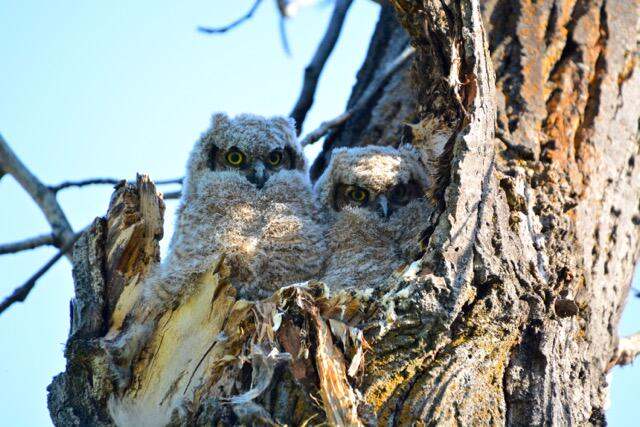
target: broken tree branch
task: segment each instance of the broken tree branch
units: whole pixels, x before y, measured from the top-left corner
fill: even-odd
[[[14,292],[0,303],[0,314],[1,314],[12,305],[19,302],[24,302],[36,283],[59,259],[68,254],[68,253],[79,238],[83,234],[85,230],[82,230],[71,237],[64,245],[57,254],[53,257],[30,278],[21,286],[15,289]]]
[[[316,129],[308,134],[302,139],[301,144],[303,147],[317,141],[327,134],[331,130],[346,122],[352,115],[366,106],[387,79],[397,71],[413,54],[415,50],[413,47],[408,47],[393,61],[387,67],[371,84],[358,100],[352,108],[344,112],[338,116],[330,120],[324,122]]]
[[[309,65],[305,68],[303,86],[298,99],[290,115],[295,120],[297,133],[300,134],[305,119],[308,112],[313,104],[315,94],[320,76],[328,58],[332,53],[341,33],[346,15],[351,5],[353,0],[336,0],[334,9],[327,29]]]
[[[616,353],[610,365],[612,367],[616,365],[623,366],[631,364],[638,355],[640,355],[640,332],[636,333],[636,334],[626,337],[620,339]]]
[[[263,0],[256,0],[252,6],[246,14],[227,25],[222,27],[198,27],[198,31],[207,34],[220,34],[225,33],[230,30],[236,27],[251,18]]]
[[[50,245],[54,245],[55,239],[52,234],[44,234],[16,242],[4,244],[0,244],[0,255],[15,253],[36,248],[43,246]]]
[[[59,247],[64,245],[73,239],[74,235],[72,228],[65,214],[56,199],[55,193],[46,186],[32,173],[28,169],[18,158],[0,134],[0,169],[13,176],[14,178],[32,198],[36,203],[44,214],[52,229],[55,240],[55,245]]]

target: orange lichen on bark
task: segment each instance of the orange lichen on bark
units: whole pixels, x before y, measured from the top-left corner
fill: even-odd
[[[547,100],[547,116],[544,122],[543,131],[546,136],[545,153],[546,159],[565,172],[579,195],[583,191],[584,171],[580,169],[593,152],[582,144],[591,130],[590,125],[596,112],[590,103],[597,103],[597,93],[602,66],[600,59],[604,48],[601,24],[601,8],[593,4],[575,23],[568,37],[563,55],[555,66],[555,70],[549,77],[546,92],[550,94]]]

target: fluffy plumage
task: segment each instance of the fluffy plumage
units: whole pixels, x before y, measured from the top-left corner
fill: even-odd
[[[232,272],[232,281],[243,297],[251,298],[262,297],[283,286],[308,279],[319,272],[324,254],[321,228],[317,220],[317,206],[314,202],[306,171],[305,159],[296,137],[293,122],[288,119],[278,117],[270,119],[244,114],[232,120],[222,113],[213,116],[211,129],[204,134],[194,149],[188,163],[184,195],[177,213],[176,229],[170,245],[170,252],[163,266],[169,275],[182,276],[203,273],[219,253],[224,253]],[[241,150],[251,159],[265,158],[274,151],[286,152],[291,167],[272,170],[263,184],[254,185],[248,175],[239,170],[228,169],[221,171],[211,164],[215,156],[232,148]],[[168,281],[158,284],[168,294],[180,294],[185,284]]]
[[[119,380],[121,388],[129,382],[128,370],[148,340],[159,316],[186,296],[191,295],[198,275],[207,271],[222,253],[231,271],[230,279],[241,297],[255,299],[264,297],[281,287],[309,279],[319,273],[325,254],[322,225],[317,219],[318,211],[307,176],[304,156],[296,137],[293,121],[283,118],[267,118],[246,114],[231,119],[223,114],[215,114],[210,128],[195,145],[188,161],[182,198],[177,213],[176,226],[166,259],[145,279],[140,309],[148,313],[143,324],[129,324],[124,332],[106,346],[116,363],[122,370]],[[251,159],[261,158],[276,150],[289,152],[291,161],[287,166],[272,171],[261,184],[253,183],[248,175],[232,168],[217,170],[216,155],[232,148],[240,149]]]
[[[427,197],[434,183],[426,172],[419,153],[408,144],[399,148],[372,146],[334,150],[329,165],[316,184],[315,191],[321,205],[327,214],[329,226],[325,236],[329,255],[323,280],[332,289],[375,286],[387,280],[394,270],[412,261],[419,252],[420,235],[428,226],[430,216],[434,209],[434,203]],[[379,200],[384,195],[390,194],[400,185],[415,188],[419,197],[413,197],[404,204],[400,205],[388,216],[379,209],[374,209],[370,203],[340,205],[339,200],[341,188],[354,186],[368,191],[369,200]]]

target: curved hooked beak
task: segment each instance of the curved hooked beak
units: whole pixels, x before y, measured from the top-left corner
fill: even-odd
[[[377,200],[378,204],[377,209],[378,214],[381,218],[388,219],[391,214],[392,213],[390,208],[389,207],[387,198],[383,195],[380,195]]]
[[[254,184],[258,189],[262,189],[268,178],[266,172],[265,166],[261,161],[257,161],[253,170],[247,177],[248,181]]]

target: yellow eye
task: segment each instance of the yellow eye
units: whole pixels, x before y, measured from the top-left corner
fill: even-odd
[[[228,164],[232,166],[237,167],[243,164],[245,158],[243,153],[239,151],[233,150],[228,152],[227,151],[225,158]]]
[[[354,186],[349,188],[347,195],[354,201],[359,204],[363,204],[367,202],[369,197],[369,192],[366,190],[356,186]]]
[[[279,166],[282,161],[283,155],[282,157],[282,152],[277,150],[273,150],[269,155],[267,159],[267,161],[270,166]]]

